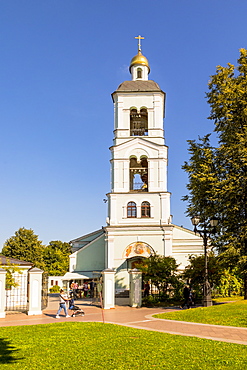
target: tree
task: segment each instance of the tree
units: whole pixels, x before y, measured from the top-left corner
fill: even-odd
[[[174,288],[178,283],[178,265],[173,257],[166,257],[158,255],[153,255],[143,261],[143,263],[138,264],[136,267],[142,271],[144,280],[147,281],[151,280],[152,284],[157,288],[159,294],[167,295],[169,289],[170,284]]]
[[[20,228],[19,230],[15,232],[15,235],[10,238],[5,242],[2,250],[2,254],[7,257],[17,258],[17,259],[33,263],[37,267],[42,269],[44,267],[43,262],[43,253],[44,247],[41,241],[38,240],[38,236],[34,234],[33,230],[31,229]]]
[[[237,273],[236,269],[232,269],[226,266],[224,259],[210,251],[208,255],[208,268],[209,282],[212,289],[217,293],[223,296],[230,296],[234,291],[234,294],[240,294],[241,288],[240,280]],[[204,256],[195,256],[191,255],[189,258],[189,265],[186,266],[183,275],[184,279],[188,281],[193,288],[197,293],[201,294],[202,292],[204,281]]]
[[[70,244],[65,242],[59,241],[51,241],[48,246],[45,247],[43,254],[43,258],[45,266],[45,270],[49,273],[47,274],[55,276],[57,275],[60,276],[65,274],[68,271],[69,267],[69,256],[72,252]]]
[[[191,255],[189,258],[189,265],[186,266],[183,275],[185,279],[189,281],[193,288],[197,287],[201,291],[204,283],[204,267],[205,269],[204,257],[203,255],[199,256],[195,256]],[[209,281],[211,288],[219,283],[222,270],[221,265],[220,267],[219,261],[212,251],[208,255],[208,269]]]
[[[182,198],[184,201],[188,201],[187,211],[187,215],[191,217],[199,214],[204,223],[207,224],[210,218],[215,212],[215,207],[216,201],[214,193],[212,190],[216,186],[217,178],[215,172],[215,167],[214,163],[215,159],[215,149],[210,144],[210,135],[206,135],[205,137],[199,139],[199,144],[194,140],[188,140],[189,146],[188,150],[191,156],[189,162],[185,162],[182,167],[188,174],[189,182],[186,186],[190,193]]]
[[[13,287],[18,287],[19,285],[19,283],[17,283],[13,275],[17,272],[17,273],[22,274],[23,272],[21,268],[17,265],[13,263],[12,264],[8,258],[6,258],[6,263],[2,263],[1,258],[0,256],[0,268],[4,269],[6,272],[6,281],[5,286],[6,284],[6,289],[10,289]]]
[[[193,141],[189,141],[191,156],[190,161],[182,166],[189,175],[189,184],[187,185],[190,195],[183,198],[189,202],[187,214],[192,216],[192,212],[199,214],[207,226],[209,217],[215,216],[219,217],[219,225],[218,232],[213,239],[213,243],[221,254],[226,256],[230,261],[231,255],[241,271],[244,282],[245,299],[247,299],[247,50],[241,49],[237,67],[229,63],[226,67],[217,66],[215,75],[211,76],[207,96],[211,111],[209,118],[214,121],[215,127],[214,131],[218,134],[218,148],[211,148],[208,135],[198,144]],[[199,150],[201,157],[196,154]],[[200,195],[203,199],[199,199]]]
[[[238,256],[238,264],[241,270],[244,281],[244,285],[245,299],[247,299],[247,50],[241,49],[237,67],[231,64],[224,68],[220,66],[217,69],[216,73],[211,79],[209,84],[208,101],[211,107],[211,114],[209,118],[215,122],[215,129],[219,138],[219,146],[217,149],[217,159],[216,164],[217,168],[218,184],[217,188],[218,194],[218,208],[220,217],[222,232],[218,241],[218,246],[221,252]]]

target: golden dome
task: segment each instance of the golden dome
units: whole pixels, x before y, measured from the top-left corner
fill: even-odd
[[[149,64],[147,58],[143,55],[142,54],[140,50],[137,55],[132,58],[129,69],[131,70],[131,67],[135,65],[142,65],[148,67],[148,72],[149,74],[150,70]]]

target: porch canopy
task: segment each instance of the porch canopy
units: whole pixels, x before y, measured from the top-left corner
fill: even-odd
[[[85,275],[81,274],[77,272],[67,272],[62,278],[62,280],[66,280],[67,281],[72,280],[76,280],[89,279],[89,277]]]

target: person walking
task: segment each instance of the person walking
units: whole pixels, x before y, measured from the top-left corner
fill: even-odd
[[[183,304],[180,307],[181,309],[184,308],[184,307],[186,304],[188,309],[189,309],[191,305],[190,297],[191,295],[191,291],[189,286],[185,284],[183,292],[184,300]]]
[[[149,282],[146,282],[144,285],[144,297],[148,297],[149,296],[150,288]]]
[[[68,315],[68,314],[66,306],[66,302],[69,301],[69,300],[66,294],[65,294],[63,289],[60,289],[60,296],[59,294],[60,301],[59,308],[56,315],[56,318],[60,318],[60,316],[59,315],[63,308],[66,318],[70,317],[70,315]]]

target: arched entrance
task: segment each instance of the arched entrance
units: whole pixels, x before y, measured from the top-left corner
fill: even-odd
[[[134,268],[138,268],[138,264],[142,263],[146,260],[145,259],[150,257],[150,256],[155,254],[155,253],[152,247],[148,244],[144,242],[140,241],[136,242],[134,242],[130,244],[126,247],[124,251],[123,256],[126,260],[127,264],[127,271],[133,270]],[[142,282],[142,290],[144,287],[144,282]]]

